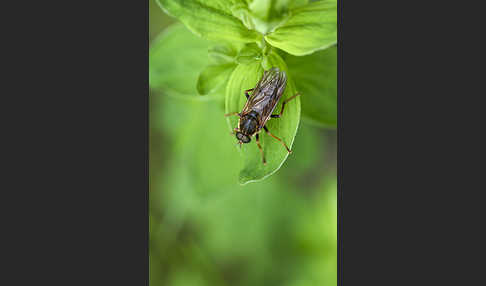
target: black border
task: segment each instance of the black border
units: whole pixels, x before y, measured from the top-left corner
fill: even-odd
[[[6,99],[17,100],[14,104],[4,104],[12,113],[6,123],[14,131],[10,134],[2,132],[2,141],[12,141],[9,147],[3,149],[11,155],[2,157],[5,168],[2,193],[13,197],[2,199],[7,219],[12,221],[11,227],[5,224],[1,231],[8,240],[4,244],[8,250],[1,253],[8,266],[2,279],[11,279],[1,285],[28,284],[25,280],[32,280],[36,284],[61,285],[148,285],[148,52],[149,48],[148,1],[105,2],[97,1],[85,1],[76,4],[58,1],[59,3],[43,2],[6,10],[16,19],[7,20],[9,33],[2,40],[13,49],[5,53],[12,62],[2,64],[7,71],[4,83],[13,87],[2,93]]]

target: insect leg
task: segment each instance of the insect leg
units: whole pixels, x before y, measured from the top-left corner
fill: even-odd
[[[245,95],[248,100],[249,97],[248,91],[249,93],[249,91],[253,91],[255,89],[253,88],[251,89],[249,89],[245,91]]]
[[[235,135],[237,131],[238,132],[239,131],[238,128],[234,128],[232,132],[230,132],[230,135]]]
[[[256,143],[259,149],[262,156],[263,164],[266,165],[266,162],[263,150],[260,144],[259,138],[259,134],[256,134]]]
[[[265,132],[282,143],[289,153],[293,153],[292,152],[282,140],[271,133],[270,132],[266,126],[262,127],[264,128]]]
[[[278,114],[273,115],[275,114],[273,114],[269,117],[274,118],[280,118],[284,110],[285,104],[289,101],[295,98],[300,95],[298,92],[297,94],[291,97],[284,101],[282,105],[281,112]]]
[[[226,117],[234,115],[236,115],[240,116],[239,112],[234,112],[230,113],[223,115]]]

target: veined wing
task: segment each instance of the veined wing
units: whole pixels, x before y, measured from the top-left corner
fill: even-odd
[[[276,67],[269,70],[265,71],[262,77],[255,87],[244,108],[242,113],[246,113],[252,111],[256,111],[260,116],[258,118],[262,127],[274,110],[285,89],[287,80],[285,72],[280,70]]]

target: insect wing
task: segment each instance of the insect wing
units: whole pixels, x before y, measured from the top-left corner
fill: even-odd
[[[248,107],[252,110],[257,111],[260,115],[259,121],[261,126],[263,127],[275,108],[285,89],[287,80],[285,72],[281,71],[277,68],[272,68],[264,73],[263,77],[258,83],[254,90],[254,92],[248,101]]]

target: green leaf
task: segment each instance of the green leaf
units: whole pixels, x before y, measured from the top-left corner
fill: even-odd
[[[200,72],[209,64],[208,53],[209,42],[194,35],[181,24],[174,24],[165,30],[153,43],[150,48],[149,55],[149,86],[153,89],[161,90],[170,95],[179,96],[197,96],[196,83]]]
[[[285,148],[280,142],[266,134],[263,130],[260,134],[260,139],[267,163],[265,166],[262,162],[261,155],[255,142],[251,142],[242,146],[241,150],[237,147],[240,152],[243,159],[239,179],[240,184],[244,184],[261,180],[275,173],[282,165],[289,155]],[[226,89],[226,113],[241,111],[246,101],[244,91],[254,87],[263,74],[264,70],[263,65],[267,71],[272,67],[278,67],[282,70],[286,71],[288,75],[287,68],[284,61],[276,53],[271,53],[262,61],[257,61],[247,64],[240,64],[236,67],[231,76]],[[291,148],[296,134],[300,119],[300,98],[298,97],[286,104],[284,113],[281,118],[270,119],[266,125],[271,133],[280,138]],[[275,114],[280,112],[283,100],[292,96],[296,93],[292,78],[288,76],[287,85],[284,94],[274,112]],[[227,119],[231,130],[237,126],[238,120],[238,116],[232,116]],[[257,141],[253,137],[251,141]],[[299,154],[292,154],[293,157]]]
[[[254,1],[249,5],[249,7],[255,16],[263,20],[270,21],[274,19],[282,17],[288,10],[289,6],[295,5],[294,2],[301,2],[303,1],[287,0],[260,0]]]
[[[297,90],[301,93],[302,109],[302,113],[303,117],[322,126],[335,128],[337,123],[337,46],[333,46],[325,50],[319,51],[307,56],[299,57],[286,54],[284,58],[289,68],[289,72],[297,86]]]
[[[255,16],[263,20],[267,20],[270,10],[272,2],[271,0],[256,0],[251,2],[248,6]]]
[[[249,29],[253,30],[255,29],[255,25],[253,17],[251,14],[250,10],[248,8],[246,3],[240,2],[231,7],[231,14],[241,20],[242,23]]]
[[[254,30],[250,30],[238,19],[231,14],[230,5],[232,1],[214,0],[209,0],[205,1],[199,0],[157,0],[160,5],[165,12],[177,18],[182,22],[195,34],[210,40],[219,41],[253,42],[261,40],[262,35]]]
[[[232,8],[232,14],[241,19],[243,23],[250,23],[245,25],[250,28],[258,31],[263,34],[266,34],[271,31],[283,21],[288,15],[289,9],[307,4],[308,0],[256,0],[254,1],[250,1],[247,6],[246,3],[242,3]]]
[[[243,45],[244,44],[238,45],[237,45],[226,43],[227,44],[216,45],[209,48],[208,52],[210,63],[213,65],[218,65],[223,64],[234,63],[237,54]]]
[[[337,41],[337,7],[336,0],[321,0],[323,1],[312,2],[306,5],[291,10],[291,16],[281,25],[272,32],[265,36],[266,41],[272,45],[281,49],[293,55],[300,56],[311,54],[315,51],[324,49],[336,43]]]
[[[262,52],[260,48],[254,43],[250,44],[248,44],[244,47],[241,49],[236,58],[236,62],[242,64],[247,64],[255,61],[259,61],[262,60]]]
[[[296,7],[305,5],[309,3],[309,0],[290,0],[288,5],[289,5],[290,10],[291,9],[296,8]]]
[[[206,95],[214,92],[223,85],[227,83],[229,77],[236,66],[236,64],[230,63],[229,64],[213,65],[208,66],[200,73],[197,84],[197,89],[200,95]]]

